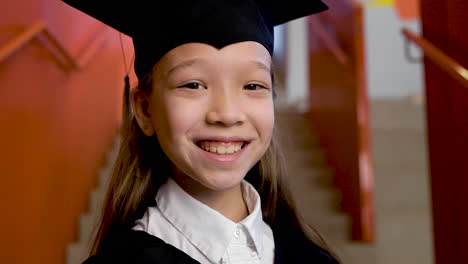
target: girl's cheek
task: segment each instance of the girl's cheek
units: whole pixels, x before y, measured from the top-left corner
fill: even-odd
[[[194,98],[189,98],[173,96],[168,96],[162,104],[164,106],[164,110],[166,121],[160,126],[164,126],[161,128],[166,131],[168,137],[173,137],[178,135],[185,134],[194,126],[202,120],[203,120],[203,104],[200,99]]]
[[[254,115],[258,116],[266,122],[273,122],[274,120],[274,106],[273,102],[271,98],[263,98],[258,100],[252,99],[248,100],[245,105],[246,107],[251,108],[249,112],[254,114]]]
[[[262,100],[262,102],[258,101],[254,103],[254,102],[247,104],[249,108],[246,109],[247,113],[250,113],[252,121],[256,123],[254,125],[261,135],[259,135],[266,140],[272,136],[275,119],[274,116],[274,107],[272,101],[268,100]]]

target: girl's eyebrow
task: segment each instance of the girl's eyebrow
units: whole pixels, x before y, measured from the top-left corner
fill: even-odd
[[[257,67],[263,69],[269,73],[271,73],[271,67],[261,61],[257,60],[252,60],[249,62],[253,64]]]
[[[196,62],[200,60],[196,58],[188,60],[187,60],[183,62],[176,65],[169,70],[166,75],[168,76],[173,73],[173,72],[182,68],[188,67],[191,66],[196,63]]]
[[[200,59],[196,58],[192,59],[190,59],[178,64],[173,67],[167,72],[166,76],[168,76],[174,72],[174,71],[179,70],[186,67],[189,67],[196,63],[200,61]],[[269,73],[271,73],[271,67],[259,60],[251,60],[247,62],[251,64],[252,64],[256,67],[264,70],[268,72]]]

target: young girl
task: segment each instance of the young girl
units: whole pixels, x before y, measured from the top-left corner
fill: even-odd
[[[231,0],[180,1],[152,4],[148,1],[135,1],[127,4],[115,1],[108,7],[89,0],[67,0],[69,4],[95,17],[132,37],[135,48],[135,70],[139,79],[139,86],[131,91],[130,99],[133,111],[127,126],[123,128],[123,139],[104,207],[103,216],[91,255],[86,263],[338,263],[298,215],[285,184],[286,175],[281,154],[274,138],[274,117],[272,68],[273,38],[273,26],[306,15],[325,10],[326,6],[318,0],[286,4],[275,1]]]

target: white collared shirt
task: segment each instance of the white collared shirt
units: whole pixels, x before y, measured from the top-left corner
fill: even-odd
[[[184,252],[201,263],[230,264],[253,263],[272,264],[274,260],[274,240],[272,230],[263,220],[259,195],[253,186],[244,180],[241,185],[243,197],[249,211],[249,215],[239,223],[235,223],[218,212],[197,200],[188,194],[173,180],[169,178],[167,182],[161,186],[156,197],[157,206],[148,208],[143,217],[135,222],[134,230],[144,231],[159,238]]]

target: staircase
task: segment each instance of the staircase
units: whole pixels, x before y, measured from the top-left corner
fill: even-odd
[[[90,192],[89,207],[87,212],[79,217],[78,240],[67,247],[66,260],[66,264],[80,264],[88,257],[101,215],[101,210],[107,190],[108,185],[117,156],[120,142],[120,136],[116,136],[114,139],[113,145],[109,152],[106,155],[106,166],[100,169],[98,173],[98,186]]]
[[[289,110],[277,113],[276,119],[278,131],[287,163],[289,177],[288,182],[291,186],[292,191],[299,210],[303,215],[306,222],[320,232],[332,249],[345,264],[375,264],[376,257],[373,246],[356,243],[350,240],[351,228],[351,220],[349,216],[341,212],[339,207],[341,195],[333,185],[333,169],[326,164],[326,157],[320,148],[318,140],[308,119],[302,114]]]
[[[375,183],[376,243],[369,245],[352,242],[348,239],[350,219],[339,212],[337,202],[340,198],[340,194],[336,192],[331,183],[332,169],[328,168],[323,155],[318,147],[317,139],[309,122],[304,116],[287,109],[277,116],[277,120],[289,168],[290,181],[300,210],[304,215],[308,223],[315,227],[325,236],[344,264],[434,263],[433,248],[428,163],[425,115],[424,95],[418,95],[407,98],[400,98],[372,100],[370,106],[372,158],[374,166]]]

